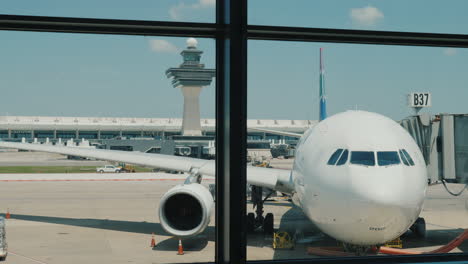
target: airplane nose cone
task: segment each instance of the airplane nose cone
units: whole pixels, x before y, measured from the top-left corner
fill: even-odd
[[[420,206],[424,198],[427,184],[425,178],[415,174],[418,170],[409,171],[410,167],[394,166],[393,167],[383,168],[382,167],[371,169],[354,168],[351,174],[351,196],[356,200],[385,207],[412,208]]]
[[[408,175],[404,167],[400,166],[384,169],[380,168],[378,173],[372,173],[372,170],[365,170],[366,173],[361,172],[352,175],[351,188],[351,193],[347,202],[350,209],[348,213],[350,221],[354,221],[356,228],[352,232],[355,236],[360,238],[361,244],[382,244],[404,233],[417,218],[421,212],[425,191],[426,182],[417,175]]]
[[[397,237],[406,231],[419,215],[420,208],[404,206],[397,204],[389,203],[387,199],[383,204],[381,199],[377,200],[354,198],[349,199],[342,201],[339,212],[335,212],[331,218],[321,219],[319,227],[327,233],[338,240],[349,244],[369,246],[380,245]]]
[[[419,214],[420,209],[418,208],[395,205],[377,203],[374,201],[350,200],[349,205],[353,208],[359,208],[354,210],[348,218],[355,220],[354,237],[358,237],[361,244],[374,245],[382,244],[395,238],[405,232],[416,219]]]
[[[323,179],[332,187],[323,192],[316,191],[313,187],[308,187],[312,195],[303,198],[307,216],[324,232],[342,242],[356,245],[369,246],[381,245],[397,237],[408,230],[417,218],[421,211],[427,185],[425,171],[425,167],[415,168],[405,167],[401,165],[384,167],[380,166],[370,167],[350,165],[347,169],[346,177],[342,177],[340,182],[331,176]]]

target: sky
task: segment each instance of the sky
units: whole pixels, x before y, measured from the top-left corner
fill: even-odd
[[[182,116],[183,94],[172,86],[165,74],[166,68],[177,67],[182,61],[180,53],[186,46],[186,38],[24,32],[0,31],[0,115],[65,116],[166,117],[178,118]],[[318,119],[319,48],[324,47],[325,82],[329,115],[350,109],[374,111],[399,120],[413,113],[407,106],[407,94],[411,92],[431,92],[433,107],[422,110],[432,113],[468,113],[468,53],[466,49],[344,44],[265,41],[249,41],[248,70],[248,117],[254,119]],[[356,29],[447,33],[468,33],[468,17],[463,10],[468,10],[468,1],[462,0],[313,0],[249,0],[249,24]],[[141,0],[137,2],[121,0],[94,1],[34,0],[0,0],[0,14],[7,14],[107,18],[199,22],[215,22],[215,0]],[[213,84],[204,88],[201,94],[201,118],[213,118],[215,114],[215,88]],[[211,39],[198,39],[198,48],[204,51],[202,62],[209,68],[215,68],[215,42]]]

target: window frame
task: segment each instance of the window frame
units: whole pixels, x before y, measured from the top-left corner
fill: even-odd
[[[247,0],[216,0],[216,23],[196,23],[107,19],[6,15],[0,14],[0,30],[102,34],[154,36],[191,37],[216,38],[216,146],[218,153],[216,160],[216,196],[217,204],[222,206],[216,206],[216,230],[215,263],[246,263],[246,205],[245,186],[246,182],[247,88],[247,40],[258,40],[344,43],[363,44],[468,48],[468,34],[451,34],[335,29],[269,26],[247,25]],[[334,257],[313,259],[249,261],[250,263],[406,263],[468,260],[468,253],[445,254],[340,258]]]
[[[335,165],[337,166],[341,166],[345,165],[348,161],[349,155],[349,151],[348,149],[344,149],[344,150],[341,154]],[[344,162],[341,161],[343,160]]]
[[[407,151],[405,150],[407,149],[402,149],[402,152],[405,157],[410,165],[411,166],[415,166],[415,162],[414,161]]]
[[[406,157],[402,151],[402,149],[398,149],[400,150],[398,151],[403,164],[406,166],[411,166],[409,162],[406,158]]]
[[[341,156],[344,151],[344,149],[340,148],[338,149],[336,149],[331,155],[327,162],[327,165],[331,166],[335,166],[338,161],[341,157]],[[333,158],[336,158],[332,164],[331,163],[331,162]]]

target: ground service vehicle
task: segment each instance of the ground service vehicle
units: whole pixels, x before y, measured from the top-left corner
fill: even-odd
[[[119,163],[118,169],[119,168],[120,168],[120,172],[133,173],[135,172],[135,167],[124,163]]]
[[[121,172],[121,168],[111,165],[105,165],[104,167],[100,167],[96,169],[97,172],[102,173],[106,172],[119,173]]]

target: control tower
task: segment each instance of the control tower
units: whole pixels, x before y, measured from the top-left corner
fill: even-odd
[[[197,40],[193,38],[189,38],[187,41],[187,48],[181,52],[183,59],[183,63],[177,68],[170,68],[166,71],[166,75],[168,78],[172,78],[172,84],[174,88],[180,88],[184,97],[184,108],[183,115],[182,136],[201,136],[200,110],[199,101],[199,96],[203,86],[210,85],[215,74],[215,69],[204,69],[205,65],[200,63],[201,54],[204,52],[197,49]]]

